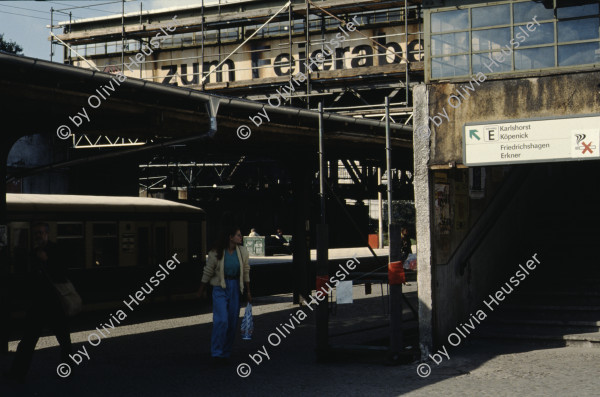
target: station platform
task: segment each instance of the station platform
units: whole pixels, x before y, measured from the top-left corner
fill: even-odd
[[[344,259],[349,259],[355,256],[359,259],[362,258],[370,258],[373,256],[367,247],[354,247],[352,248],[339,248],[329,249],[328,254],[329,260]],[[258,266],[279,263],[290,263],[292,260],[292,255],[276,255],[272,256],[250,256],[250,266]],[[387,258],[388,252],[388,248],[384,247],[383,249],[374,249],[374,251],[378,256]],[[316,250],[310,249],[311,261],[316,261],[317,257]]]
[[[333,355],[324,363],[315,362],[315,316],[311,314],[276,346],[269,344],[268,337],[300,307],[291,303],[291,295],[286,294],[255,298],[255,332],[251,341],[243,341],[238,335],[229,364],[216,366],[209,361],[210,334],[212,317],[210,305],[196,301],[184,305],[142,306],[96,346],[90,346],[87,339],[96,326],[107,319],[111,312],[88,313],[85,322],[72,333],[75,351],[85,348],[89,356],[79,366],[73,365],[71,376],[63,379],[55,375],[59,360],[59,351],[54,336],[43,337],[38,344],[27,382],[23,384],[12,384],[0,378],[0,396],[145,396],[304,396],[309,395],[332,396],[472,396],[476,395],[505,396],[522,395],[524,389],[528,396],[565,395],[595,396],[600,385],[597,375],[600,361],[600,349],[583,349],[571,347],[557,347],[474,340],[448,350],[450,359],[436,365],[430,361],[431,376],[424,378],[417,375],[418,358],[408,365],[389,367],[384,365],[384,350],[359,350]],[[385,322],[380,296],[361,294],[362,286],[355,286],[355,302],[361,306],[359,317],[353,306],[340,306],[330,325],[331,333],[358,326],[368,312],[372,320]],[[332,337],[332,343],[362,343],[375,337],[371,334],[350,334],[342,341]],[[249,357],[260,349],[266,349],[270,357],[257,364]],[[243,363],[249,364],[251,371],[245,379],[237,374],[237,368]],[[0,366],[7,368],[15,354],[0,356]],[[406,292],[410,300],[417,299],[414,291],[407,287]],[[17,341],[11,341],[10,347],[13,352]],[[379,336],[386,334],[386,328],[381,328]]]

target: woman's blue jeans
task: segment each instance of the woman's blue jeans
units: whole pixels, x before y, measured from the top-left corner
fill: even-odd
[[[225,279],[226,287],[225,289],[219,286],[214,286],[212,294],[213,302],[213,326],[211,340],[211,355],[214,357],[222,357],[227,358],[230,356],[238,325],[240,304],[239,302],[240,288],[238,279]]]

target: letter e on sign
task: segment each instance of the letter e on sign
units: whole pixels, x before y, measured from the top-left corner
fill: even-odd
[[[484,140],[487,141],[495,141],[499,140],[499,136],[498,127],[496,126],[487,126],[485,127],[484,128]]]

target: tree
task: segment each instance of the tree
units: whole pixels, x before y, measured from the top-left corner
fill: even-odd
[[[15,42],[13,41],[8,41],[4,40],[4,34],[0,34],[0,51],[2,51],[18,55],[23,52],[23,48]]]

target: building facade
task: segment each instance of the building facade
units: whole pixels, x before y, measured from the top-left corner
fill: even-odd
[[[421,337],[424,346],[444,345],[460,331],[467,336],[461,325],[474,323],[482,336],[539,339],[588,344],[600,341],[593,317],[568,316],[573,313],[589,313],[598,284],[598,264],[593,254],[579,248],[598,240],[596,213],[588,218],[577,215],[582,208],[592,208],[598,197],[595,174],[599,171],[600,91],[598,68],[600,64],[599,1],[447,1],[424,1],[425,57],[425,84],[415,89],[415,192],[417,211]],[[536,252],[542,263],[526,274],[520,270]],[[472,318],[480,309],[482,313],[479,325]]]

